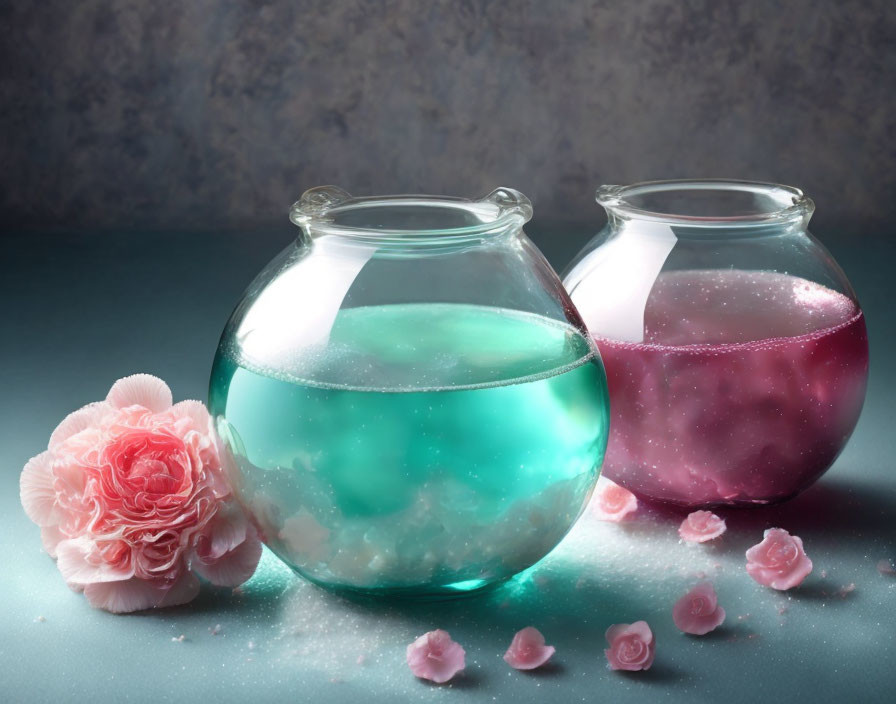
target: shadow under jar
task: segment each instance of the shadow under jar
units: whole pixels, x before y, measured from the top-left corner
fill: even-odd
[[[564,281],[599,348],[606,369],[611,400],[611,431],[603,474],[642,497],[689,507],[766,504],[786,500],[808,487],[830,467],[854,429],[864,401],[868,368],[868,348],[865,321],[852,287],[832,257],[806,229],[815,205],[798,189],[779,185],[732,181],[671,181],[600,187],[596,199],[607,211],[608,223],[571,264]]]
[[[499,582],[531,566],[556,546],[577,519],[593,489],[606,448],[609,410],[605,374],[595,347],[555,272],[521,230],[531,215],[531,203],[516,191],[500,188],[482,200],[408,196],[357,199],[334,187],[309,190],[290,212],[303,233],[259,274],[234,312],[221,338],[210,383],[210,406],[219,431],[234,459],[234,485],[269,547],[298,573],[323,586],[383,595],[432,596],[461,593]]]

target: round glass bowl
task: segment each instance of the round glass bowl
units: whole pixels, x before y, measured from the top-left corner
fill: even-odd
[[[355,199],[337,188],[309,190],[290,212],[301,233],[251,284],[223,332],[211,378],[210,407],[233,460],[234,484],[268,546],[298,573],[326,587],[389,595],[430,596],[462,593],[504,580],[534,564],[557,545],[576,520],[593,490],[608,438],[608,401],[604,371],[595,347],[556,274],[521,229],[532,213],[528,199],[511,189],[500,189],[480,200],[405,196]]]
[[[732,181],[668,181],[599,188],[596,199],[608,212],[608,224],[584,249],[565,274],[565,283],[599,348],[607,373],[613,414],[604,474],[644,498],[691,507],[764,504],[786,500],[806,488],[831,466],[855,427],[864,399],[869,364],[865,320],[849,281],[828,252],[806,229],[815,206],[799,189],[770,184]]]

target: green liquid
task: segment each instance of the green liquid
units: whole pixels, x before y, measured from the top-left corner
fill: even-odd
[[[324,352],[280,355],[271,360],[249,359],[246,350],[220,349],[211,380],[211,408],[240,468],[240,493],[274,551],[300,573],[324,584],[368,590],[419,589],[431,593],[501,580],[535,563],[556,545],[577,518],[592,489],[605,450],[608,427],[608,403],[603,368],[578,330],[540,317],[478,306],[432,304],[380,306],[340,310]]]

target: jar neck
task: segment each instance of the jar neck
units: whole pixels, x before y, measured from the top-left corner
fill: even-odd
[[[367,198],[355,198],[335,186],[308,190],[290,211],[290,219],[301,228],[305,239],[309,241],[325,239],[340,246],[425,255],[434,252],[479,246],[521,231],[521,226],[532,217],[532,207],[527,198],[513,189],[501,188],[478,200],[424,196],[390,196]]]
[[[774,184],[743,181],[705,180],[701,181],[660,181],[639,183],[627,186],[603,186],[597,190],[596,201],[606,209],[611,228],[620,230],[671,231],[678,237],[717,239],[721,237],[755,237],[805,229],[814,210],[814,203],[798,189]]]

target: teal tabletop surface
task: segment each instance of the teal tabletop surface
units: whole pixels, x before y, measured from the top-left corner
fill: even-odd
[[[0,392],[0,565],[0,702],[396,702],[863,701],[894,701],[896,686],[896,577],[878,571],[881,560],[896,560],[896,429],[893,399],[896,388],[896,324],[887,269],[896,251],[891,239],[875,236],[823,237],[855,285],[867,315],[871,345],[871,379],[864,413],[848,447],[823,479],[797,499],[778,507],[722,512],[729,532],[709,546],[683,544],[676,531],[683,514],[647,508],[625,525],[600,522],[586,514],[558,548],[534,568],[494,591],[460,600],[420,603],[347,601],[302,581],[266,551],[256,575],[237,591],[205,586],[194,603],[173,609],[118,616],[95,610],[66,586],[18,502],[18,475],[28,458],[44,450],[50,431],[70,411],[103,395],[113,380],[134,372],[151,372],[169,381],[176,398],[205,398],[210,364],[221,328],[245,284],[293,236],[288,228],[262,233],[12,235],[2,264],[0,291],[5,307]],[[801,587],[785,593],[761,587],[746,574],[744,552],[774,525],[801,536],[815,569]],[[406,644],[434,627],[446,629],[467,650],[467,669],[447,686],[431,685],[413,678],[405,662]],[[607,669],[604,634],[610,624],[644,619],[656,633],[656,662],[649,672],[623,674]],[[705,637],[684,636],[672,622],[672,603],[703,577],[712,580],[728,616],[723,626]],[[557,653],[549,666],[531,673],[514,672],[501,658],[515,632],[530,624],[540,629]],[[584,242],[589,228],[573,228],[564,239],[536,226],[531,233],[559,269]]]

